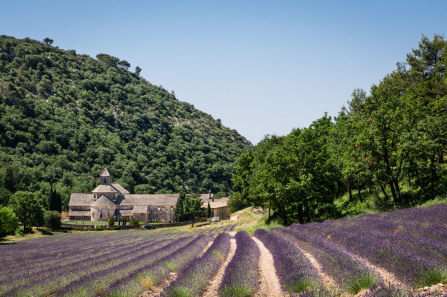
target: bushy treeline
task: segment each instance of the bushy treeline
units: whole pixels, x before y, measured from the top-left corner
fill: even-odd
[[[373,194],[382,197],[383,201],[394,207],[409,206],[446,193],[447,181],[445,161],[447,146],[447,43],[442,36],[435,35],[432,41],[424,35],[417,48],[407,55],[406,63],[398,63],[395,71],[383,78],[379,85],[372,85],[369,96],[361,89],[355,89],[347,108],[343,107],[334,121],[326,115],[315,121],[307,128],[293,130],[288,136],[268,136],[256,146],[243,154],[238,160],[233,177],[234,186],[237,191],[230,201],[232,211],[251,205],[277,210],[285,224],[295,221],[302,223],[337,216],[334,200],[343,195],[348,195],[350,201],[365,199],[365,195]]]
[[[70,192],[91,192],[97,184],[99,174],[106,165],[117,181],[132,193],[166,193],[183,191],[199,193],[209,191],[227,193],[231,190],[231,176],[234,160],[251,144],[236,132],[221,125],[220,121],[196,109],[190,104],[178,101],[173,93],[152,84],[140,77],[141,68],[137,66],[134,72],[128,70],[130,66],[128,62],[106,54],[97,54],[97,59],[78,54],[73,50],[63,50],[51,45],[53,41],[47,37],[42,43],[28,38],[21,40],[6,36],[0,36],[0,205],[7,205],[11,195],[18,191],[29,191],[35,193],[43,206],[48,209],[51,195],[61,195],[63,209],[67,209]]]

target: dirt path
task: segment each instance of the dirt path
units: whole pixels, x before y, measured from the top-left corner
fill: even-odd
[[[231,246],[230,249],[229,253],[226,259],[221,266],[218,271],[213,278],[209,283],[207,287],[207,290],[200,296],[204,297],[213,297],[218,296],[218,289],[224,275],[226,268],[230,262],[234,255],[236,250],[236,241],[233,237],[230,241]]]
[[[408,289],[406,285],[399,281],[394,274],[369,262],[369,261],[355,254],[353,256],[363,263],[371,270],[377,273],[379,277],[385,284],[389,284],[403,289]]]
[[[156,297],[160,296],[163,291],[177,278],[178,274],[175,272],[171,272],[169,277],[162,282],[162,283],[157,286],[153,287],[150,291],[146,291],[139,295],[139,297]],[[214,241],[210,240],[206,247],[202,250],[198,256],[199,257],[201,257],[208,249],[212,244],[213,242]]]
[[[323,273],[322,268],[318,261],[309,253],[300,247],[298,243],[295,243],[295,245],[304,255],[310,262],[312,266],[316,269],[319,276],[322,281],[323,284],[328,290],[333,291],[334,289],[337,290],[338,288],[334,280],[328,275],[324,272]]]
[[[260,258],[259,262],[261,278],[260,282],[259,291],[253,296],[281,297],[286,296],[283,292],[278,278],[276,274],[276,270],[274,264],[273,257],[269,251],[259,239],[252,237],[259,247],[260,253]]]

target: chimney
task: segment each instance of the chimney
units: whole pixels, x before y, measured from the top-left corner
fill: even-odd
[[[213,195],[210,188],[209,193],[209,201],[210,199],[213,203],[214,201]]]

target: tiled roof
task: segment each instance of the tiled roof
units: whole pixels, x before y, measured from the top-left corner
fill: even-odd
[[[104,169],[100,175],[102,177],[103,176],[107,176],[105,177],[110,176],[111,176],[111,175],[107,168],[104,168]]]
[[[207,202],[209,199],[209,193],[205,194],[200,194],[199,198],[202,200],[202,203]],[[211,193],[211,197],[213,197],[213,193]]]
[[[91,212],[89,211],[77,211],[69,210],[69,216],[86,216],[90,217],[91,216]]]
[[[75,206],[90,206],[93,201],[92,194],[78,193],[72,193],[70,198],[69,205],[70,207]]]
[[[133,211],[133,213],[147,213],[148,209],[148,206],[134,206]]]
[[[124,195],[125,199],[119,204],[125,206],[127,205],[142,206],[175,206],[179,195],[177,194],[128,194]]]
[[[116,206],[115,203],[114,203],[105,196],[103,194],[101,197],[96,200],[96,201],[91,204],[92,207],[114,207]]]
[[[92,192],[93,193],[118,193],[119,191],[112,186],[110,185],[99,185],[99,186],[95,188]]]
[[[210,204],[210,208],[213,209],[217,208],[226,207],[228,204],[228,198],[219,198],[221,199],[216,199],[213,201],[210,200],[209,202]],[[207,209],[208,201],[204,202],[203,201],[202,207]]]
[[[113,182],[112,185],[114,188],[122,194],[129,194],[129,192],[123,187],[118,183],[117,182]]]
[[[118,216],[129,216],[133,214],[133,210],[124,210],[116,209],[115,211],[115,215]]]

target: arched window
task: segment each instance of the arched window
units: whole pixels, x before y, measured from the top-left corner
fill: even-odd
[[[100,220],[102,217],[102,213],[100,213]]]

